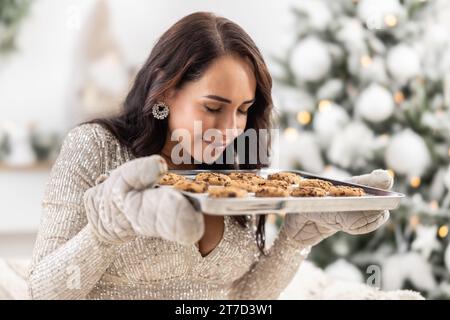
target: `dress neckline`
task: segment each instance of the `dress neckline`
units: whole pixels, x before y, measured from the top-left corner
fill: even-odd
[[[224,228],[221,240],[219,242],[211,251],[204,256],[203,256],[198,247],[197,243],[193,244],[194,249],[196,252],[198,256],[200,261],[204,261],[209,259],[214,256],[217,255],[224,243],[228,237],[229,229],[229,225],[230,221],[229,220],[230,216],[224,216]]]

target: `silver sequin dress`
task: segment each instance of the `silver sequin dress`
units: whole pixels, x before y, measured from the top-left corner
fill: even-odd
[[[242,228],[230,215],[224,218],[225,227],[223,238],[214,250],[203,258],[196,245],[188,246],[155,237],[137,237],[133,241],[118,245],[107,244],[99,241],[88,226],[83,200],[84,192],[95,185],[97,177],[134,158],[128,148],[123,145],[107,130],[97,124],[83,124],[72,129],[65,138],[59,155],[51,171],[42,203],[42,217],[29,274],[29,294],[32,299],[276,299],[291,280],[307,253],[285,234],[282,228],[267,256],[260,254],[255,241],[254,227]]]

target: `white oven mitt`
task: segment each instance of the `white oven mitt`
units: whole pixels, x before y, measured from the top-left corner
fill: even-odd
[[[377,229],[389,219],[389,210],[383,210],[381,211],[361,211],[339,212],[317,212],[301,214],[290,213],[286,214],[283,227],[285,232],[291,239],[295,239],[301,246],[313,246],[317,244],[321,241],[340,231],[355,235],[369,233]],[[359,184],[386,190],[391,188],[393,184],[393,179],[386,170],[377,169],[368,174],[352,177],[345,181]]]
[[[204,232],[204,222],[202,213],[195,210],[186,198],[179,192],[170,188],[152,188],[167,170],[167,165],[164,159],[158,155],[153,155],[147,157],[137,158],[122,165],[111,171],[110,176],[102,175],[96,180],[97,185],[87,190],[84,195],[84,203],[89,224],[97,235],[103,241],[113,243],[120,243],[131,240],[137,236],[158,237],[188,245],[196,243],[202,236]]]

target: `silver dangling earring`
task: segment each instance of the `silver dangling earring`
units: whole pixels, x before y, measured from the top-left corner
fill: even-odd
[[[169,107],[163,102],[156,102],[152,107],[152,113],[155,118],[161,120],[166,119],[169,114]]]

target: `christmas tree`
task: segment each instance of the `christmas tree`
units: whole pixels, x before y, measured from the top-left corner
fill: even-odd
[[[381,288],[386,289],[408,288],[420,291],[430,298],[450,298],[450,251],[448,231],[450,215],[450,38],[446,29],[436,21],[436,16],[449,2],[414,0],[357,0],[319,1],[300,1],[293,9],[296,21],[291,44],[283,56],[275,57],[277,65],[275,100],[283,133],[280,138],[280,166],[289,167],[337,178],[366,173],[378,168],[387,169],[395,179],[394,190],[407,195],[399,209],[392,211],[390,221],[376,232],[362,236],[351,236],[340,233],[324,241],[312,250],[310,258],[321,267],[328,268],[339,265],[341,273],[358,271],[364,279],[370,274],[370,266],[378,266],[381,271]]]

